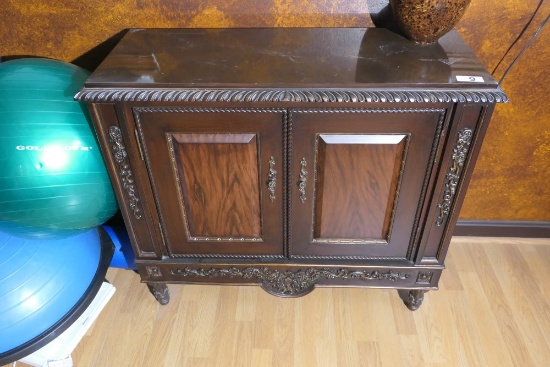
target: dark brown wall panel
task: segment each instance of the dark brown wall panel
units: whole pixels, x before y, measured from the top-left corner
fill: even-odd
[[[308,26],[368,27],[373,25],[369,15],[369,6],[375,12],[384,5],[384,0],[308,0],[214,0],[206,2],[201,0],[131,0],[109,1],[90,0],[85,2],[62,0],[54,2],[29,1],[2,1],[0,16],[0,55],[35,55],[70,61],[80,57],[80,64],[92,67],[103,57],[125,29],[135,27],[292,27]],[[492,120],[461,214],[462,219],[527,220],[550,221],[550,188],[546,177],[550,169],[550,112],[547,106],[550,84],[550,75],[547,64],[550,59],[550,26],[548,26],[509,74],[503,85],[512,102],[506,105],[499,105]],[[539,0],[473,0],[457,29],[491,72],[501,58],[528,21],[538,4]],[[545,2],[529,28],[495,73],[498,80],[507,66],[529,40],[550,9],[550,2]]]

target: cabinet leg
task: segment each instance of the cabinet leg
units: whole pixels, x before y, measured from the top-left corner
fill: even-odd
[[[418,309],[421,305],[424,298],[424,294],[428,291],[415,289],[416,290],[400,289],[398,291],[399,295],[409,310],[414,311]]]
[[[162,305],[166,305],[169,303],[170,299],[170,295],[168,287],[163,283],[158,283],[150,282],[152,283],[147,283],[147,285],[150,291],[158,302]]]

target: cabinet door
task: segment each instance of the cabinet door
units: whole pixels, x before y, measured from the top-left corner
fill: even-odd
[[[282,134],[285,111],[269,109],[161,108],[134,108],[133,113],[158,206],[166,245],[170,254],[175,257],[207,257],[283,255],[283,203]]]
[[[297,258],[336,258],[359,259],[377,258],[408,259],[408,249],[412,248],[425,193],[433,165],[433,159],[440,143],[444,114],[444,109],[303,109],[290,111],[291,137],[290,217],[292,222],[291,229],[290,256]]]

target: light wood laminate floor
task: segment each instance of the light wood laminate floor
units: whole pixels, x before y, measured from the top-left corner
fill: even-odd
[[[405,307],[394,289],[319,288],[303,298],[288,299],[271,296],[258,287],[170,285],[171,303],[160,307],[133,271],[110,269],[107,278],[118,290],[72,355],[76,367],[231,366],[301,366],[446,366],[550,366],[550,240],[455,237],[449,251],[439,290],[427,293],[423,305],[413,313]]]

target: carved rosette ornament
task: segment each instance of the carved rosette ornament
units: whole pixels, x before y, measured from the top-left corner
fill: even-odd
[[[141,211],[138,205],[140,200],[137,195],[134,183],[133,174],[130,168],[128,161],[126,149],[124,145],[121,131],[119,127],[115,126],[109,126],[109,135],[111,143],[113,143],[112,148],[114,155],[115,162],[118,164],[119,171],[118,171],[122,184],[122,186],[126,191],[130,199],[128,204],[136,219],[141,219]]]
[[[445,221],[450,211],[453,200],[456,194],[457,188],[464,163],[468,153],[473,133],[471,129],[465,128],[459,132],[457,142],[451,157],[451,163],[446,175],[445,188],[442,202],[438,204],[439,214],[436,223],[437,226],[441,226]]]
[[[162,277],[162,273],[160,268],[157,266],[147,266],[146,269],[148,277]]]
[[[409,274],[396,273],[391,270],[385,273],[377,271],[321,268],[323,269],[310,268],[293,271],[280,271],[276,269],[270,269],[266,267],[248,267],[243,269],[235,267],[224,268],[194,269],[187,267],[185,268],[172,270],[170,274],[185,277],[205,277],[209,278],[226,277],[232,278],[237,277],[241,277],[245,279],[256,279],[260,280],[264,289],[269,293],[277,296],[288,297],[296,297],[305,295],[311,292],[319,279],[342,279],[367,281],[382,280],[397,281],[409,279]]]
[[[433,272],[429,271],[427,272],[419,272],[417,278],[416,283],[419,284],[430,284],[431,281],[433,276]]]

